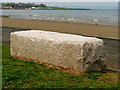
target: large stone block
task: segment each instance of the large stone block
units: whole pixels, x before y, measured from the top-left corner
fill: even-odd
[[[10,37],[11,41],[11,54],[13,57],[17,57],[22,58],[28,60],[33,60],[38,61],[42,63],[45,63],[53,65],[62,67],[63,68],[75,70],[81,72],[96,71],[100,71],[106,69],[106,62],[104,52],[104,44],[102,40],[100,39],[95,38],[91,37],[86,37],[78,35],[66,34],[54,32],[45,31],[37,30],[31,30],[29,31],[22,31],[12,32]]]

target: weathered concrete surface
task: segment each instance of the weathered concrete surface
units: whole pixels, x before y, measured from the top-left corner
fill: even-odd
[[[57,66],[64,67],[62,68],[67,68],[75,70],[82,72],[95,71],[100,71],[106,69],[106,61],[104,53],[104,44],[102,40],[100,39],[89,37],[77,36],[79,35],[63,34],[54,32],[44,31],[33,30],[29,31],[20,31],[11,33],[11,38],[10,36],[11,44],[11,55],[15,57],[19,57],[22,58],[29,60],[34,60],[45,63],[51,64]]]

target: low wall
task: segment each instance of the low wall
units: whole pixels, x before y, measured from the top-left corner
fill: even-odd
[[[104,44],[102,40],[100,39],[89,37],[85,37],[77,35],[67,34],[60,33],[54,32],[45,31],[37,30],[31,30],[29,31],[22,31],[12,32],[10,36],[11,44],[11,56],[16,57],[22,58],[28,60],[32,60],[53,65],[62,67],[63,68],[75,70],[81,72],[96,71],[100,71],[106,69],[106,61],[104,53]]]

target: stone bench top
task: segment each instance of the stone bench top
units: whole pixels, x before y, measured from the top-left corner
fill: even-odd
[[[94,37],[87,37],[78,35],[68,34],[61,33],[48,31],[34,30],[31,30],[27,31],[17,31],[10,34],[17,34],[18,36],[22,36],[31,37],[31,39],[34,38],[38,39],[38,40],[42,38],[43,40],[43,38],[48,40],[53,41],[59,43],[57,42],[61,43],[59,42],[66,42],[64,41],[71,43],[71,42],[74,43],[72,42],[79,44],[77,43],[82,43],[86,42],[84,43],[88,42],[91,43],[89,42],[93,43],[94,42],[95,43],[96,42],[100,44],[101,43],[102,44],[103,43],[102,40]]]
[[[27,31],[22,31],[12,32],[10,36],[11,44],[11,56],[21,58],[21,59],[37,61],[41,63],[45,63],[46,64],[60,67],[68,69],[76,70],[80,72],[97,71],[101,71],[105,69],[106,67],[106,60],[104,52],[104,45],[103,40],[92,37],[87,37],[78,35],[68,34],[61,33],[48,31],[34,30],[29,30]]]

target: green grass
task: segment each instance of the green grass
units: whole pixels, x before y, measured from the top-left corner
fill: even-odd
[[[4,15],[0,15],[0,17],[8,17],[10,16]]]
[[[69,8],[57,7],[47,6],[46,8],[58,9],[69,9]]]
[[[111,74],[95,72],[90,72],[87,74],[82,74],[78,76],[67,74],[61,71],[54,68],[48,68],[41,64],[36,63],[28,61],[22,61],[22,60],[11,57],[9,51],[10,53],[10,49],[9,46],[3,45],[2,48],[2,57],[3,55],[2,64],[2,87],[5,88],[115,88],[117,87],[117,83],[111,78],[118,74],[114,73],[109,73]]]

